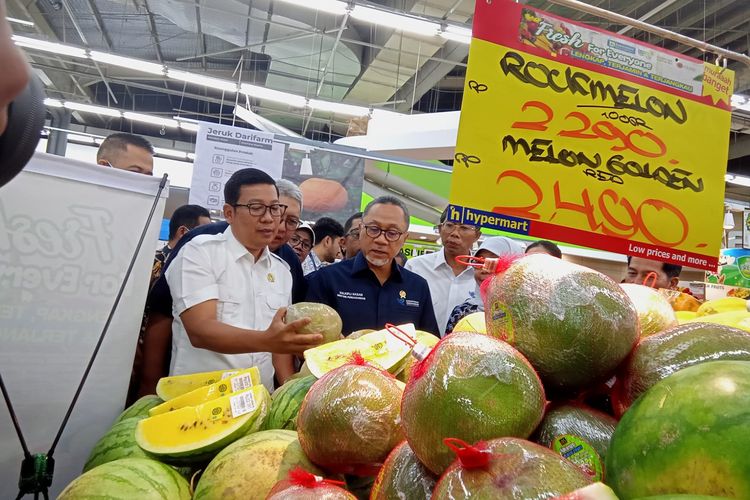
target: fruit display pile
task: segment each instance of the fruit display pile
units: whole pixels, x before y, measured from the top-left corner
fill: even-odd
[[[94,447],[83,471],[61,494],[60,499],[363,499],[382,500],[515,499],[681,500],[723,498],[750,500],[750,316],[746,301],[735,297],[708,301],[687,312],[673,310],[675,301],[642,285],[621,285],[593,270],[544,255],[529,255],[510,262],[482,285],[486,312],[464,318],[442,341],[407,324],[375,332],[363,330],[340,340],[340,324],[329,308],[305,304],[294,317],[310,316],[321,328],[330,326],[329,342],[306,352],[303,370],[271,395],[260,383],[257,368],[167,377],[159,382],[156,395],[144,397],[122,413]]]

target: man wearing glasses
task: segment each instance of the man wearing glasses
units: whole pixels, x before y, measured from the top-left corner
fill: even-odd
[[[478,239],[480,235],[480,227],[458,224],[447,221],[447,209],[441,214],[440,223],[437,227],[443,246],[443,250],[410,259],[406,264],[406,268],[426,279],[429,284],[433,305],[441,332],[444,332],[451,313],[455,307],[463,303],[475,287],[474,272],[473,268],[464,265],[454,260],[459,255],[471,255],[473,245]]]
[[[302,223],[288,242],[301,263],[305,261],[315,243],[314,231],[310,225],[306,223]]]
[[[357,212],[349,217],[345,223],[344,228],[344,235],[341,246],[344,254],[344,259],[353,258],[360,250],[359,235],[360,237],[360,226],[362,218],[362,212]]]
[[[417,329],[437,334],[438,330],[428,286],[424,279],[397,265],[394,261],[407,236],[409,224],[409,213],[401,201],[393,197],[385,196],[374,199],[365,209],[360,227],[360,252],[354,257],[323,268],[309,276],[307,300],[326,304],[336,309],[342,319],[344,335],[360,329],[382,329],[386,323],[402,324],[414,323]]]
[[[278,191],[272,178],[262,171],[250,168],[236,171],[225,185],[224,216],[229,226],[223,233],[195,237],[185,245],[165,272],[173,300],[173,343],[170,375],[255,366],[259,368],[262,381],[269,390],[273,390],[274,367],[287,371],[292,365],[291,355],[319,344],[323,337],[317,334],[305,335],[295,333],[310,321],[305,319],[286,324],[283,320],[287,305],[291,302],[292,276],[281,258],[271,253],[268,247],[274,239],[287,206],[280,203]]]

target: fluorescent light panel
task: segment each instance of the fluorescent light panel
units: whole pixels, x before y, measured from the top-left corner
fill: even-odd
[[[109,53],[97,51],[90,51],[89,56],[92,60],[103,63],[137,71],[152,74],[163,76],[166,70],[164,65]]]
[[[33,22],[25,20],[7,16],[5,18],[8,22],[32,27],[36,25]]]
[[[235,93],[237,92],[237,84],[234,82],[199,74],[172,69],[171,68],[167,70],[167,76],[173,79],[224,91],[227,91]]]
[[[305,108],[307,105],[307,99],[303,96],[275,90],[251,84],[243,83],[240,87],[240,91],[252,98],[256,98],[268,100],[275,102],[287,104],[292,107],[299,108]]]
[[[750,177],[740,175],[730,174],[725,174],[725,181],[729,183],[747,187],[750,187]]]
[[[50,42],[33,38],[17,35],[13,35],[12,40],[19,46],[47,52],[79,58],[87,58],[86,50],[82,48],[54,42]]]
[[[373,8],[361,5],[355,5],[350,14],[353,18],[390,28],[425,36],[434,36],[438,34],[440,27],[438,23],[401,14]]]
[[[345,2],[337,0],[282,0],[284,3],[325,12],[335,15],[344,15],[348,9],[348,4]]]

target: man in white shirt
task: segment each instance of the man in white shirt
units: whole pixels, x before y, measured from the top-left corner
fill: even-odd
[[[291,359],[290,354],[297,354],[320,343],[323,337],[318,334],[297,334],[297,330],[309,323],[309,318],[286,324],[282,321],[287,307],[291,302],[292,277],[288,269],[280,258],[269,251],[268,244],[272,242],[286,207],[279,203],[278,191],[272,178],[260,170],[250,168],[236,171],[225,185],[224,217],[230,225],[222,234],[197,236],[186,245],[167,269],[166,276],[173,299],[173,335],[170,374],[174,375],[187,373],[258,366],[262,381],[269,390],[273,389],[274,365],[287,365]]]
[[[437,227],[443,246],[442,250],[409,259],[406,263],[405,268],[423,277],[428,283],[439,330],[443,334],[452,310],[464,301],[474,289],[474,269],[455,261],[456,257],[462,255],[471,255],[473,245],[480,237],[480,228],[475,226],[458,224],[446,220],[447,216],[447,209],[441,214],[440,223]]]

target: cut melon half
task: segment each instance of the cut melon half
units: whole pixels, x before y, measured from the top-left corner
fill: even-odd
[[[189,406],[196,406],[212,400],[217,399],[226,395],[244,390],[261,383],[259,371],[257,367],[252,367],[218,381],[210,385],[199,387],[189,392],[173,398],[149,410],[149,416],[153,416],[165,413]]]
[[[203,386],[210,385],[232,375],[239,373],[241,369],[229,369],[223,370],[180,375],[165,377],[161,378],[157,383],[156,392],[159,397],[165,401],[169,400]]]
[[[135,432],[136,442],[143,450],[161,460],[173,464],[181,464],[205,461],[232,442],[259,429],[264,421],[271,403],[270,395],[264,385],[256,385],[249,389],[221,397],[193,407],[186,407],[144,419],[138,422]]]
[[[347,338],[310,349],[304,352],[305,362],[310,372],[318,378],[332,370],[352,361],[355,353],[361,355],[368,363],[388,371],[397,370],[402,362],[408,357],[411,349],[409,345],[384,330],[366,334],[356,339]],[[417,337],[413,323],[397,327],[413,338]]]

